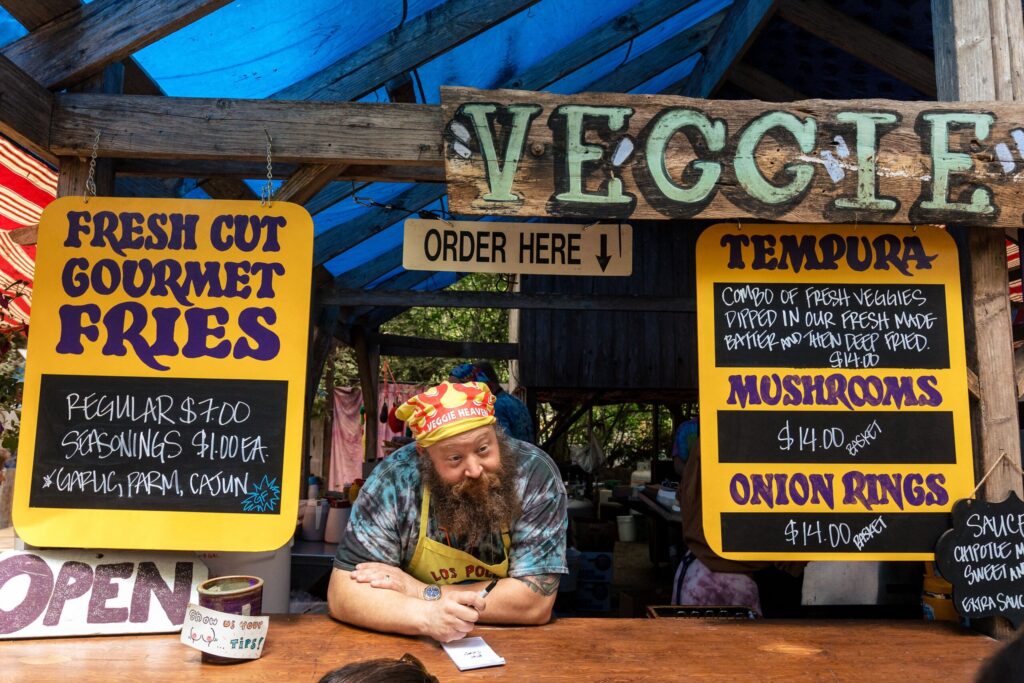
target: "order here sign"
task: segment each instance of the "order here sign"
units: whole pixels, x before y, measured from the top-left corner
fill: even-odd
[[[453,221],[410,219],[405,222],[403,257],[403,267],[408,270],[509,273],[590,276],[629,276],[632,272],[632,228],[628,225],[600,225],[517,223],[503,223],[487,221]]]

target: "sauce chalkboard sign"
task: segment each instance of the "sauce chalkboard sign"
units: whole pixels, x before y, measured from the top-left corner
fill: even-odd
[[[953,585],[954,606],[960,615],[969,619],[1000,615],[1011,621],[1016,629],[1024,620],[1024,502],[1012,491],[1003,502],[994,503],[972,499],[958,499],[952,510],[953,527],[941,536],[936,547],[936,562],[943,577]]]
[[[704,521],[706,535],[714,551],[733,559],[930,559],[937,539],[947,527],[951,501],[970,494],[973,484],[957,250],[950,236],[938,227],[723,225],[709,227],[697,241],[697,285]]]
[[[32,326],[26,371],[14,521],[19,535],[34,546],[160,550],[263,551],[280,548],[293,533],[297,511],[303,426],[313,226],[303,207],[283,202],[260,202],[63,197],[48,205],[40,221]]]

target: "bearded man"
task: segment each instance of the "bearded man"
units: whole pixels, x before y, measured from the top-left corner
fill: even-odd
[[[485,383],[444,383],[408,400],[395,413],[406,422],[416,440],[379,464],[361,489],[336,556],[328,594],[330,614],[341,621],[386,632],[430,636],[441,642],[456,640],[471,632],[476,624],[542,624],[549,621],[561,574],[566,574],[566,492],[551,457],[533,445],[509,438],[494,421],[494,397]],[[479,593],[494,578],[498,582],[484,600]]]

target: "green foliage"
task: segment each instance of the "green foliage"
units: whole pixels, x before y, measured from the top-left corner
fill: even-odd
[[[24,370],[24,361],[18,349],[24,347],[24,338],[19,334],[13,338],[5,335],[0,353],[0,425],[3,431],[0,446],[14,451],[17,447],[20,430],[21,405]]]
[[[426,308],[411,308],[382,326],[381,333],[445,340],[501,343],[508,341],[509,310],[504,309]],[[386,359],[395,379],[401,382],[436,384],[447,379],[450,369],[461,362],[469,362],[477,359],[393,357]],[[509,291],[509,282],[506,277],[493,274],[476,273],[465,276],[446,291]],[[506,373],[506,363],[495,363],[495,369],[502,374]],[[499,377],[502,382],[508,377]]]

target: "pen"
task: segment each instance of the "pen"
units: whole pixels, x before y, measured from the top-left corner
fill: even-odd
[[[490,592],[496,585],[499,579],[495,578],[479,593],[479,597],[486,598]]]

